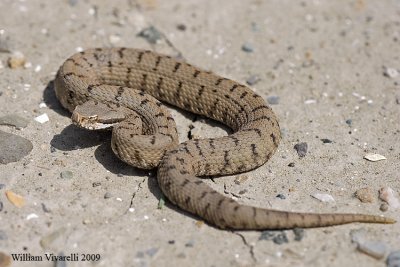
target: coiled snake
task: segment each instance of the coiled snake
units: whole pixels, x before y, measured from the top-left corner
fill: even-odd
[[[355,214],[320,214],[287,212],[242,205],[212,189],[196,176],[232,174],[251,170],[265,163],[275,152],[281,138],[279,124],[274,113],[261,97],[246,86],[167,56],[144,50],[125,48],[96,48],[78,53],[67,59],[60,68],[55,79],[55,89],[57,97],[63,106],[73,113],[72,118],[75,124],[88,129],[112,128],[112,149],[120,159],[136,167],[150,169],[158,166],[158,182],[162,191],[170,201],[185,210],[198,215],[211,224],[221,228],[240,229],[281,229],[299,227],[317,227],[342,224],[353,222],[384,223],[395,223],[392,219],[379,216]],[[220,138],[192,140],[179,144],[175,123],[169,112],[157,99],[194,113],[202,115],[226,124],[235,133]]]

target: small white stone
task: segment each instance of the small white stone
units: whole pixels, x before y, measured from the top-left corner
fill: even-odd
[[[78,52],[82,52],[84,49],[81,47],[77,47],[74,49]]]
[[[379,198],[384,201],[387,202],[390,207],[394,209],[400,208],[400,203],[399,199],[395,196],[395,193],[393,189],[389,187],[382,187],[379,191]]]
[[[27,69],[32,67],[32,63],[30,62],[25,62],[24,64],[24,68]]]
[[[34,118],[34,120],[40,123],[44,123],[49,121],[49,118],[47,114],[45,113],[43,114],[38,116]]]
[[[322,193],[316,193],[312,195],[311,196],[323,202],[335,202],[334,198],[331,195]]]
[[[146,220],[150,219],[148,218],[150,217],[146,215],[145,214],[143,218]]]
[[[128,209],[130,211],[128,212],[132,212],[131,213],[135,211],[136,210],[132,207]]]
[[[386,160],[386,156],[385,158],[383,155],[371,153],[369,153],[364,156],[364,159],[366,159],[373,162],[384,160]]]
[[[394,68],[385,68],[384,73],[387,77],[394,78],[398,76],[399,74],[398,70]]]
[[[117,196],[116,200],[122,202],[122,199],[118,197]]]
[[[88,14],[91,15],[95,15],[96,13],[96,12],[95,8],[91,8],[88,10]]]
[[[36,65],[35,69],[33,70],[36,72],[42,71],[41,70],[41,65]]]
[[[311,104],[315,104],[317,101],[314,99],[307,99],[309,100],[305,100],[304,103],[304,104],[308,104],[306,105]]]
[[[29,220],[38,218],[40,217],[36,214],[34,213],[30,213],[32,214],[27,215],[26,219]]]
[[[45,108],[48,106],[43,102],[42,101],[39,105],[39,108]]]
[[[111,44],[115,44],[119,42],[120,42],[121,38],[120,36],[116,35],[110,35],[109,38],[109,40]]]

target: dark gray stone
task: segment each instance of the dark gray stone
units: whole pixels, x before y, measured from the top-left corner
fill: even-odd
[[[11,162],[15,162],[18,161],[30,153],[33,148],[32,143],[28,140],[22,137],[12,134],[7,133],[0,130],[0,164],[7,164]]]
[[[294,146],[294,148],[297,152],[299,156],[300,157],[304,157],[307,153],[308,148],[308,144],[305,142],[301,142],[303,143],[299,143]]]

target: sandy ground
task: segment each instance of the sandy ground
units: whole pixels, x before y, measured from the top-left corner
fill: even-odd
[[[400,6],[398,1],[290,1],[239,1],[118,0],[112,1],[77,0],[61,1],[29,0],[1,0],[0,5],[0,115],[17,115],[30,121],[27,127],[20,129],[4,125],[0,126],[0,130],[26,138],[34,147],[29,154],[16,162],[0,165],[0,252],[9,255],[14,254],[42,256],[43,260],[36,262],[13,261],[12,266],[377,266],[386,266],[389,253],[400,250],[400,224],[388,225],[357,224],[300,231],[246,232],[222,231],[203,223],[197,218],[179,210],[167,202],[162,208],[158,208],[161,195],[153,172],[135,169],[121,162],[111,153],[109,135],[81,130],[70,125],[69,114],[63,110],[55,97],[51,81],[60,64],[74,52],[90,47],[119,46],[146,48],[176,56],[180,55],[191,63],[244,83],[249,79],[255,91],[270,101],[279,118],[284,138],[277,152],[267,164],[249,173],[209,180],[210,186],[247,204],[292,211],[323,212],[348,212],[381,214],[400,220],[399,211],[392,206],[385,212],[379,210],[383,200],[378,199],[378,189],[388,185],[398,194],[400,190],[400,104],[400,44]],[[220,136],[226,133],[217,124],[181,111],[172,110],[178,124],[181,141],[187,140],[189,131],[200,137]],[[7,61],[16,50],[22,52],[27,62],[22,68],[9,68]],[[79,255],[79,261],[54,262],[45,260],[45,252],[57,255]],[[378,249],[376,258],[361,252],[352,239],[361,234],[361,244]],[[372,203],[363,203],[353,195],[356,191],[366,187],[370,189]],[[6,196],[7,189],[23,197],[26,205],[18,209]],[[301,159],[293,147],[300,142],[308,143],[308,153]],[[362,158],[368,153],[379,153],[388,159],[372,163]],[[325,203],[311,197],[316,193],[330,194],[336,201]],[[139,33],[152,25],[159,35],[151,36]],[[82,254],[99,255],[100,260],[82,261]],[[50,120],[42,124],[33,119],[46,112]]]

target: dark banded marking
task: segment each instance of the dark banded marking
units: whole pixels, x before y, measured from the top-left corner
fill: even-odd
[[[186,207],[187,206],[188,206],[191,200],[191,197],[189,196],[187,196],[185,200]]]
[[[145,105],[150,102],[148,99],[145,99],[141,101],[140,104],[141,106]]]
[[[180,162],[182,164],[184,164],[185,163],[185,159],[183,158],[176,157],[176,160]]]
[[[270,108],[268,106],[264,105],[260,106],[257,107],[252,109],[252,112],[255,112],[259,110],[265,109],[269,110]]]
[[[201,200],[201,199],[205,198],[208,193],[207,191],[203,191],[199,199]]]
[[[215,139],[210,139],[209,142],[210,147],[214,150],[215,149],[214,140]]]
[[[120,101],[121,100],[121,96],[123,93],[125,89],[124,90],[124,86],[123,88],[122,86],[118,88],[116,96],[113,98],[117,101]]]
[[[153,71],[157,71],[157,69],[161,61],[162,57],[161,56],[157,56],[156,60],[155,65],[153,68]]]
[[[179,186],[184,187],[191,182],[190,181],[189,179],[185,179],[181,184],[181,185]]]
[[[118,52],[117,50],[119,56],[121,59],[125,57],[124,56],[123,51],[127,49],[123,47],[119,49],[118,48]]]
[[[185,175],[185,174],[189,174],[189,172],[185,170],[180,170],[180,174]]]
[[[241,94],[240,99],[243,99],[248,93],[249,92],[245,91]]]
[[[221,209],[220,208],[222,204],[225,200],[225,198],[221,198],[218,202],[217,205],[217,209]]]
[[[176,62],[175,67],[174,65],[173,73],[176,73],[180,67],[181,65],[181,63],[180,62]]]
[[[222,82],[223,81],[228,79],[225,78],[221,78],[217,79],[217,81],[215,83],[216,86],[220,85]]]
[[[266,120],[270,121],[270,117],[266,116],[263,116],[253,119],[253,121]]]
[[[270,136],[271,137],[273,142],[276,147],[278,146],[277,139],[276,137],[272,132]]]
[[[156,136],[154,134],[151,138],[150,142],[153,146],[154,145],[156,140]]]
[[[231,134],[230,139],[232,139],[236,147],[237,146],[239,145],[239,139],[232,135]]]
[[[252,131],[256,132],[261,138],[262,133],[260,129],[256,128],[252,128],[250,129],[245,129],[241,131],[245,131],[250,132]]]
[[[144,51],[140,51],[138,54],[137,63],[141,63],[143,56],[145,53]]]
[[[238,87],[240,86],[238,84],[234,84],[230,89],[230,92],[232,92]]]
[[[201,85],[199,91],[198,92],[198,96],[201,96],[203,94],[205,87],[204,85]]]
[[[159,92],[162,86],[163,81],[163,77],[159,77],[158,81],[157,82],[156,88]]]
[[[193,74],[193,77],[196,78],[197,78],[200,73],[200,71],[196,69]]]
[[[177,89],[176,87],[175,97],[178,98],[180,97],[180,93],[182,88],[183,83],[180,81],[178,83]]]
[[[199,155],[203,157],[204,155],[202,150],[199,144],[199,140],[195,139],[197,140],[194,140],[194,143],[199,152]]]

